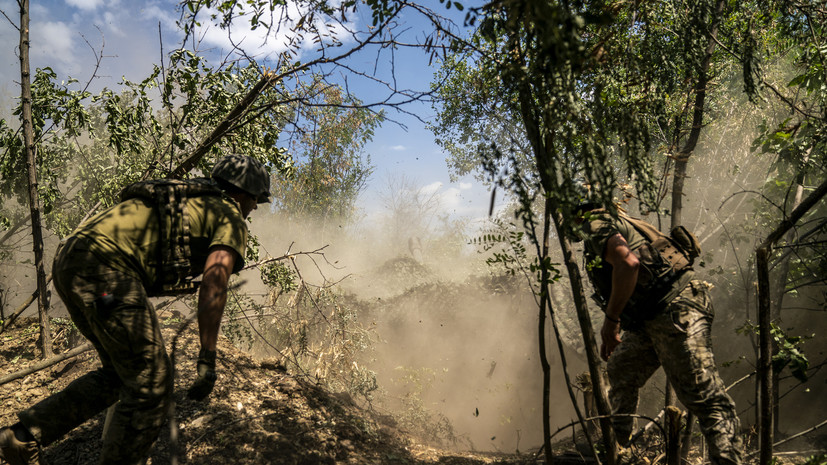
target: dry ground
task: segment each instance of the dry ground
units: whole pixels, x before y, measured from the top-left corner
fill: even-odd
[[[256,361],[223,339],[219,342],[218,381],[215,389],[206,402],[196,402],[186,398],[185,393],[194,376],[194,362],[198,348],[195,328],[186,328],[175,338],[180,321],[168,326],[163,330],[170,350],[174,339],[176,365],[174,421],[178,429],[177,454],[180,463],[209,464],[470,464],[519,464],[536,462],[532,456],[461,453],[439,450],[417,442],[396,427],[391,419],[360,408],[346,395],[335,395],[292,376],[275,361]],[[98,366],[94,350],[17,380],[0,386],[0,425],[6,426],[16,421],[16,412],[61,389],[74,379]],[[104,413],[75,430],[62,440],[45,448],[45,458],[53,465],[95,463],[100,446]],[[35,346],[38,331],[32,322],[20,322],[0,336],[0,378],[37,362]],[[174,455],[168,421],[153,449],[148,464],[170,464]],[[55,351],[66,351],[70,339],[65,328],[56,331]]]

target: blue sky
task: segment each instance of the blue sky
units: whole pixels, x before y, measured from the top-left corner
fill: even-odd
[[[96,55],[102,53],[104,57],[91,88],[115,87],[122,76],[132,80],[143,79],[160,59],[159,26],[166,54],[180,42],[181,33],[174,24],[179,15],[174,1],[78,0],[31,1],[31,67],[51,66],[62,80],[72,76],[85,84],[92,76]],[[475,218],[487,215],[489,194],[484,186],[470,177],[451,184],[443,154],[422,122],[411,116],[390,111],[390,118],[403,123],[406,129],[387,121],[376,133],[374,140],[366,149],[376,168],[367,190],[359,201],[369,218],[381,208],[380,193],[389,178],[406,178],[422,189],[438,194],[443,211],[456,216]],[[18,34],[6,18],[0,18],[0,43],[7,44],[0,52],[0,94],[5,102],[19,94],[19,62],[16,54]],[[400,50],[396,55],[396,76],[401,87],[426,90],[435,70],[428,65],[428,58],[422,51]],[[262,46],[264,36],[239,28],[233,31],[235,41],[241,40],[247,49],[255,51],[261,59],[284,50],[277,37],[270,37]],[[210,50],[217,56],[229,49],[226,33],[214,27],[198,31],[203,40],[201,48]],[[405,37],[410,43],[423,36],[424,22],[411,15],[402,18],[410,28]],[[358,97],[365,101],[376,97],[377,88],[355,80],[348,80]],[[17,3],[12,0],[0,0],[0,8],[15,23],[19,18]],[[434,115],[429,104],[414,104],[406,109],[427,120]],[[365,69],[372,68],[375,54],[353,57],[351,64]],[[461,27],[463,14],[447,10],[435,0],[432,7],[442,13],[452,15]],[[351,24],[361,26],[366,18],[354,17]],[[388,73],[381,66],[390,64],[380,59],[379,73]],[[308,58],[313,54],[312,46],[304,48]]]

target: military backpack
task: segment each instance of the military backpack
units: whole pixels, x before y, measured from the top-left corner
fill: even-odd
[[[646,319],[661,308],[664,298],[670,291],[673,285],[684,272],[691,270],[695,259],[701,254],[699,242],[692,233],[682,226],[678,226],[672,229],[668,236],[647,222],[620,213],[619,219],[628,223],[645,239],[643,244],[632,252],[639,258],[638,282],[629,303],[630,312],[639,318]],[[597,291],[595,297],[604,309],[611,292],[611,267],[599,266],[595,267],[587,266],[587,270]],[[587,260],[595,264],[595,258],[587,251]]]
[[[167,295],[194,292],[199,284],[191,280],[193,272],[191,262],[190,236],[187,207],[187,199],[207,195],[221,196],[225,195],[213,181],[207,178],[197,178],[189,180],[163,179],[140,181],[132,184],[123,189],[120,194],[121,201],[137,198],[145,199],[156,211],[158,218],[160,243],[156,263],[156,280],[147,292],[152,295]]]

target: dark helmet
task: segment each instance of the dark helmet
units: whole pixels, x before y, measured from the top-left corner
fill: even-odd
[[[580,211],[586,211],[595,209],[600,207],[600,204],[593,199],[593,194],[591,190],[591,186],[582,178],[579,177],[572,180],[572,185],[574,192],[577,197],[576,209]]]
[[[247,193],[256,198],[258,203],[265,203],[270,202],[270,176],[268,172],[261,162],[254,158],[242,155],[232,154],[221,158],[215,165],[211,174],[212,178],[229,184]]]

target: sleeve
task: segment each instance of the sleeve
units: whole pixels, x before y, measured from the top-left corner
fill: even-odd
[[[204,208],[201,212],[201,228],[194,227],[191,231],[194,237],[197,234],[203,237],[206,248],[206,254],[214,246],[226,246],[236,251],[237,255],[233,270],[234,274],[241,270],[245,263],[245,255],[248,233],[248,229],[238,206],[230,200],[214,196],[203,196]],[[201,229],[200,234],[194,229]]]
[[[590,219],[587,224],[586,231],[588,235],[587,242],[587,246],[595,256],[604,257],[607,241],[613,236],[618,233],[623,234],[615,220],[607,212],[603,212],[597,214]]]

